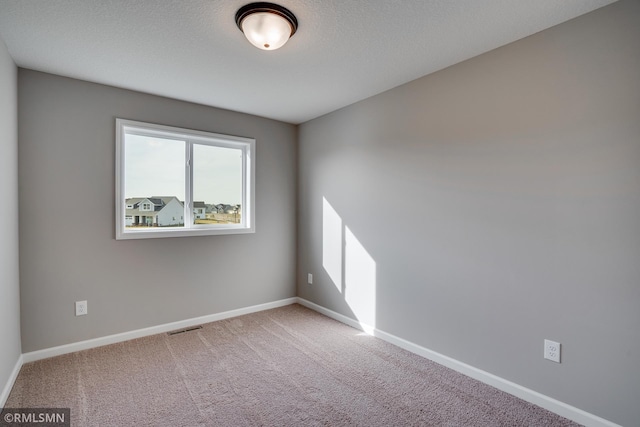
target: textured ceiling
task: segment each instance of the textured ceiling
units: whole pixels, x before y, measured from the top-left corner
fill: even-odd
[[[0,35],[18,66],[257,115],[293,123],[300,123],[522,38],[613,2],[604,0],[280,0],[280,4],[290,9],[298,18],[299,30],[284,47],[276,51],[261,51],[248,43],[233,21],[235,12],[250,0],[0,0]]]

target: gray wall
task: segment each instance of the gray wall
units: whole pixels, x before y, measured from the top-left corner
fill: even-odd
[[[3,202],[3,207],[0,211],[0,267],[0,392],[1,394],[21,353],[20,332],[19,274],[18,261],[18,180],[17,89],[17,69],[7,50],[4,42],[0,39],[0,198]]]
[[[276,121],[32,71],[20,69],[18,77],[19,116],[20,247],[22,348],[25,352],[264,303],[295,296],[296,200],[296,127]],[[256,234],[119,241],[114,240],[114,185],[115,117],[256,138]],[[87,299],[88,316],[74,317],[74,301]]]
[[[357,272],[371,273],[374,286],[362,295],[364,299],[375,297],[375,325],[380,329],[615,422],[631,426],[640,420],[640,200],[640,2],[625,0],[299,126],[299,228],[298,295],[346,315],[359,318],[359,311],[346,301],[351,284],[366,288]],[[349,240],[347,229],[358,241],[343,256],[342,285],[335,286],[323,264],[323,198],[329,202],[342,222],[343,240]],[[544,360],[542,356],[545,337],[563,343],[562,365]],[[307,285],[306,273],[314,273],[314,285]]]

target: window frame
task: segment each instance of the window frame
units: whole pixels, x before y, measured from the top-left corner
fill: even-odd
[[[255,139],[221,134],[118,118],[116,118],[115,205],[115,216],[116,240],[159,238],[239,234],[255,233]],[[127,134],[174,139],[185,141],[185,199],[183,203],[184,227],[169,227],[165,228],[157,227],[146,229],[127,230],[126,226],[125,163],[125,138]],[[194,144],[237,149],[242,150],[242,177],[241,224],[194,224],[193,175],[192,161]],[[155,196],[150,194],[144,197]]]

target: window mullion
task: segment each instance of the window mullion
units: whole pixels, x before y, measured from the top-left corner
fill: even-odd
[[[247,189],[249,184],[247,178],[247,156],[246,154],[247,148],[243,146],[242,151],[242,192],[241,207],[242,211],[241,218],[241,222],[242,226],[246,226],[247,222],[247,217],[246,213],[252,208],[248,206],[247,202],[248,198]]]
[[[193,184],[193,143],[189,140],[185,141],[186,149],[185,180],[185,201],[184,206],[185,228],[192,228],[193,222]]]

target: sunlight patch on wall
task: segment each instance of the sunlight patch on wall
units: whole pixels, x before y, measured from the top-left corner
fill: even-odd
[[[322,261],[323,267],[333,282],[339,292],[342,292],[342,220],[335,210],[324,197],[323,199],[323,232]]]
[[[371,333],[368,328],[374,329],[376,325],[376,263],[364,247],[358,240],[348,227],[345,227],[345,300],[362,326],[365,332]]]

